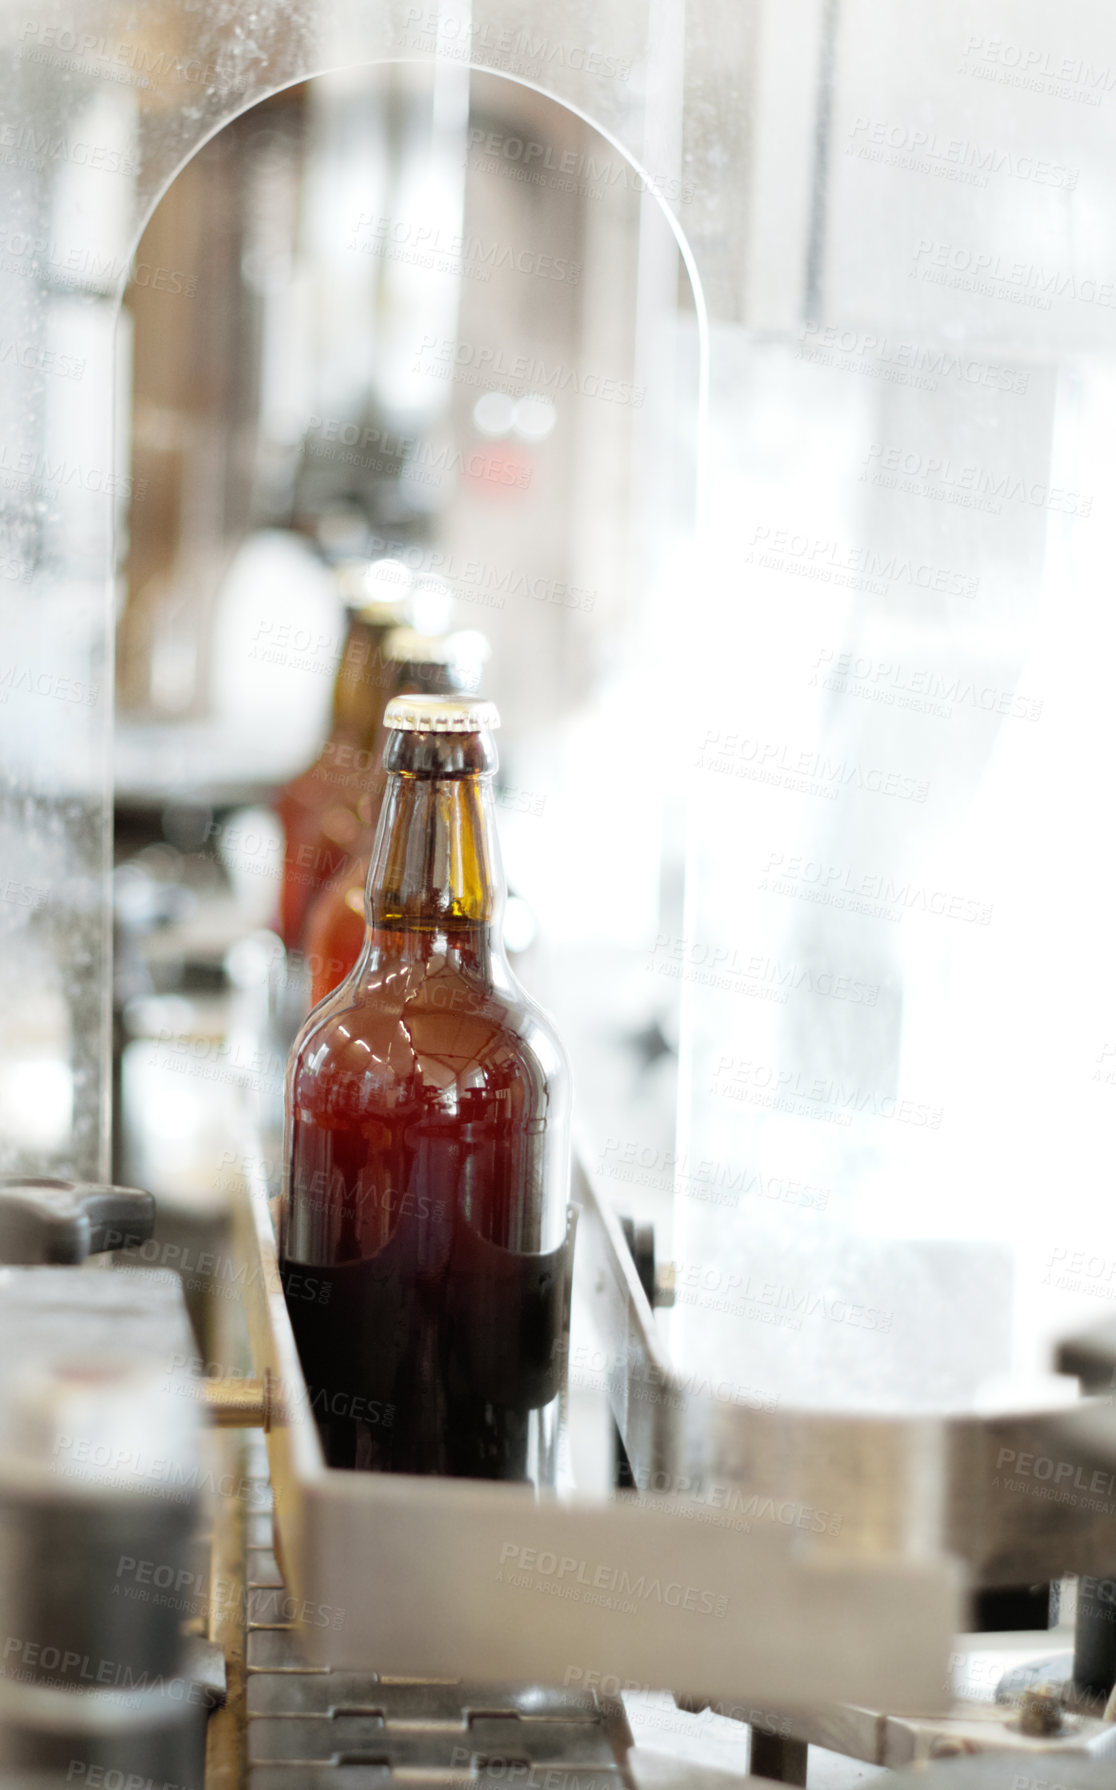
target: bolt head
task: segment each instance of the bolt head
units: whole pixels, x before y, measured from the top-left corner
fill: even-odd
[[[1019,1726],[1022,1733],[1034,1737],[1046,1736],[1057,1733],[1061,1729],[1063,1721],[1063,1706],[1059,1694],[1050,1686],[1035,1686],[1024,1692],[1020,1709]]]

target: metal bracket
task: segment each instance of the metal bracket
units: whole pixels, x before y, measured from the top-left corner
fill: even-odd
[[[640,1490],[689,1498],[746,1523],[802,1529],[872,1558],[912,1555],[963,1560],[976,1587],[1023,1583],[1110,1568],[1116,1499],[1116,1407],[1108,1399],[1084,1398],[1071,1405],[1000,1415],[863,1416],[797,1408],[755,1409],[676,1372],[667,1356],[619,1222],[578,1167],[574,1190],[582,1211],[579,1267],[602,1337],[609,1339],[607,1390],[635,1481]],[[1116,1338],[1103,1370],[1108,1385],[1116,1362]]]

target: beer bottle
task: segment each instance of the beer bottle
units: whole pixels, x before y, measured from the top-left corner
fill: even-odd
[[[368,817],[345,865],[315,897],[305,924],[303,943],[311,974],[311,1005],[316,1005],[348,974],[358,958],[365,936],[364,899],[373,842],[387,774],[383,766],[384,726],[367,780],[361,806]],[[384,644],[384,656],[395,694],[446,695],[476,693],[490,646],[481,632],[465,629],[438,639],[405,627],[392,630]]]
[[[310,903],[317,892],[347,862],[362,824],[358,808],[373,757],[383,710],[392,693],[383,659],[384,638],[403,619],[404,599],[378,593],[372,601],[361,601],[360,588],[370,568],[347,567],[341,570],[342,591],[350,600],[347,632],[334,687],[330,734],[315,763],[281,789],[276,805],[284,833],[284,853],[279,906],[280,933],[289,950],[298,947]]]
[[[336,1466],[552,1484],[568,1287],[569,1079],[564,1053],[550,1022],[516,982],[501,943],[503,885],[494,820],[495,705],[475,699],[394,698],[385,716],[387,783],[368,877],[365,945],[350,975],[306,1020],[287,1069],[286,1175],[280,1217],[280,1259],[288,1307],[326,1460]]]

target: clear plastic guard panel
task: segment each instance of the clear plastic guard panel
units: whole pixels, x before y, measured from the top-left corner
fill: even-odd
[[[676,257],[672,228],[692,263],[692,250],[668,211],[684,194],[717,257],[730,238],[728,194],[702,178],[701,158],[722,164],[725,144],[690,116],[694,147],[684,143],[682,20],[659,21],[646,6],[559,6],[540,25],[534,5],[260,6],[247,19],[239,6],[204,6],[183,4],[13,7],[0,23],[5,59],[4,251],[0,267],[10,339],[5,342],[3,627],[12,663],[4,675],[4,829],[12,871],[2,908],[8,1000],[0,1049],[0,1094],[6,1166],[101,1174],[107,1167],[110,1003],[108,870],[114,593],[128,543],[128,514],[157,495],[130,474],[129,329],[118,302],[128,279],[184,304],[206,297],[182,266],[134,260],[145,222],[177,172],[226,124],[258,101],[309,76],[376,64],[415,65],[433,70],[447,105],[470,74],[545,92],[597,127],[626,170],[637,207],[653,208],[658,230]],[[726,69],[702,36],[690,71],[704,110],[725,115],[735,139]],[[333,72],[334,100],[341,109],[344,75]],[[183,754],[164,753],[172,783]],[[163,742],[145,741],[149,764]]]
[[[1116,129],[1113,20],[1087,5],[1059,15],[989,6],[890,12],[857,2],[834,9],[806,309],[766,316],[767,330],[713,331],[706,574],[723,635],[702,666],[691,734],[687,917],[682,937],[665,943],[684,991],[684,1094],[677,1191],[677,1355],[696,1374],[745,1365],[758,1392],[783,1404],[966,1411],[1010,1401],[1048,1362],[1051,1336],[1111,1294],[1116,1255],[1109,1216],[1113,963],[1106,912],[1110,851],[1101,793],[1110,652],[1111,454],[1107,423],[1113,368],[1112,222],[1100,198]]]
[[[640,274],[659,291],[665,256],[684,266],[671,341],[683,371],[647,421],[632,503],[653,624],[638,644],[657,701],[635,718],[669,770],[649,825],[686,810],[685,910],[668,856],[658,906],[639,913],[640,976],[683,1007],[678,1138],[647,1114],[602,1144],[602,1169],[635,1193],[673,1191],[678,1294],[672,1343],[683,1371],[717,1370],[777,1401],[965,1408],[994,1395],[996,1378],[1041,1366],[1047,1336],[1112,1284],[1107,1226],[1099,1218],[1116,1048],[1112,1042],[1102,744],[1107,692],[1112,255],[1108,178],[1116,113],[1116,25],[1098,3],[1046,13],[994,4],[887,12],[866,3],[763,5],[537,4],[201,5],[6,8],[3,284],[3,825],[9,870],[0,911],[7,999],[0,1050],[4,1166],[103,1174],[108,1138],[110,645],[124,505],[138,506],[123,425],[129,349],[118,301],[129,274],[177,295],[175,267],[131,265],[144,223],[176,173],[228,120],[306,76],[386,61],[473,70],[547,92],[601,132],[646,183]],[[663,507],[659,473],[675,457],[700,463],[700,529]],[[615,849],[598,945],[616,942]],[[581,754],[586,785],[607,733],[588,731]],[[655,353],[654,310],[636,350]]]

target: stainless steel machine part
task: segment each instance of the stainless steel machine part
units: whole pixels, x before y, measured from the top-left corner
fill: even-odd
[[[863,1416],[791,1408],[753,1409],[679,1375],[669,1361],[616,1218],[579,1169],[576,1190],[582,1211],[578,1274],[591,1299],[608,1356],[608,1393],[638,1488],[688,1495],[749,1520],[809,1528],[840,1557],[954,1559],[964,1562],[974,1586],[1000,1586],[1104,1569],[1110,1563],[1116,1480],[1101,1445],[1116,1453],[1116,1406],[1088,1397],[1071,1405],[1000,1415]]]
[[[876,1546],[837,1547],[804,1524],[775,1519],[727,1530],[709,1521],[709,1506],[666,1498],[538,1500],[524,1487],[330,1471],[324,1467],[280,1283],[266,1185],[259,1179],[243,1212],[248,1314],[257,1374],[273,1376],[272,1421],[267,1440],[287,1582],[297,1600],[343,1613],[346,1662],[374,1669],[387,1657],[397,1673],[456,1677],[465,1658],[480,1682],[531,1679],[564,1687],[605,1671],[639,1684],[731,1696],[742,1691],[776,1707],[798,1697],[807,1682],[812,1696],[929,1709],[938,1705],[952,1635],[960,1624],[960,1577],[955,1563],[881,1529]],[[611,1234],[585,1180],[576,1189],[590,1238],[577,1271],[599,1282],[611,1318],[603,1331],[622,1363],[639,1361],[648,1339],[625,1293],[634,1275],[626,1249],[607,1256],[599,1240]],[[329,1631],[305,1624],[307,1656],[325,1663],[337,1656]],[[660,1402],[658,1431],[669,1435],[676,1415]],[[622,1366],[616,1379],[620,1394],[632,1384]]]
[[[1006,1730],[1004,1711],[947,1713],[948,1630],[961,1629],[958,1559],[976,1584],[996,1585],[1093,1568],[1110,1550],[1110,1477],[1089,1440],[1097,1401],[1013,1415],[894,1418],[749,1408],[673,1372],[618,1221],[579,1167],[574,1180],[581,1221],[578,1273],[603,1341],[609,1398],[638,1490],[612,1503],[537,1502],[511,1488],[337,1474],[324,1469],[281,1293],[265,1187],[254,1187],[245,1230],[253,1261],[250,1319],[258,1370],[271,1376],[271,1456],[284,1549],[299,1596],[340,1607],[354,1580],[373,1579],[381,1593],[347,1615],[346,1656],[361,1666],[381,1657],[388,1632],[398,1669],[451,1674],[462,1655],[477,1659],[477,1676],[497,1682],[527,1670],[546,1682],[597,1669],[704,1697],[748,1693],[773,1709],[800,1706],[806,1681],[812,1710],[790,1734],[880,1763],[932,1756],[934,1747],[990,1745]],[[687,1622],[685,1611],[637,1600],[639,1621],[617,1608],[616,1586],[662,1589],[665,1559],[675,1587],[717,1590],[722,1616]],[[883,1697],[830,1689],[834,1682],[875,1678],[893,1681]],[[1072,1746],[1104,1745],[1104,1724],[1083,1716]],[[825,1638],[830,1620],[839,1621],[847,1645],[832,1650]],[[467,1523],[473,1544],[465,1558],[455,1539]],[[317,1637],[307,1634],[310,1657],[325,1657]]]
[[[632,1790],[622,1765],[632,1740],[621,1707],[579,1689],[545,1689],[524,1684],[474,1685],[453,1677],[422,1680],[310,1664],[299,1636],[299,1606],[287,1593],[272,1546],[267,1458],[261,1441],[250,1442],[245,1477],[254,1487],[246,1539],[247,1790],[340,1790],[352,1772],[425,1787],[530,1782],[561,1790]],[[332,1647],[343,1656],[347,1638],[343,1625],[332,1634]]]
[[[1066,1714],[1054,1732],[1034,1735],[1027,1731],[1019,1709],[996,1704],[959,1703],[939,1717],[918,1717],[862,1706],[822,1707],[781,1712],[780,1719],[787,1732],[775,1738],[803,1747],[816,1746],[877,1766],[900,1767],[946,1757],[992,1754],[1013,1758],[1017,1773],[1060,1774],[1064,1761],[1079,1758],[1116,1760],[1116,1727],[1096,1716]],[[784,1781],[805,1782],[805,1777],[784,1777]]]
[[[1058,1759],[1056,1765],[1044,1766],[1034,1771],[1021,1771],[1018,1759],[1010,1755],[973,1757],[960,1754],[916,1770],[897,1770],[875,1780],[874,1790],[1111,1790],[1114,1775],[1111,1763],[1104,1760],[1067,1757]]]
[[[0,1175],[0,1262],[7,1264],[78,1264],[94,1253],[140,1244],[153,1235],[155,1200],[145,1191],[102,1183],[79,1183],[55,1177],[33,1177]]]
[[[0,1276],[0,1771],[68,1771],[72,1783],[97,1770],[199,1788],[207,1695],[192,1677],[180,1613],[182,1588],[196,1576],[193,1552],[206,1485],[191,1367],[193,1350],[178,1280],[171,1274],[121,1269],[102,1274],[72,1268],[5,1267]]]

